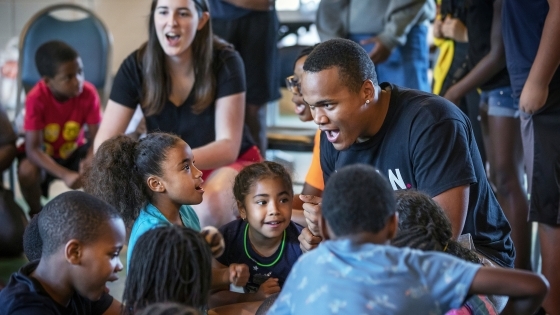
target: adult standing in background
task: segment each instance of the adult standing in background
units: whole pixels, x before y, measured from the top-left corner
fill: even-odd
[[[429,50],[427,40],[428,24],[435,14],[435,0],[393,0],[389,1],[367,0],[322,0],[319,6],[317,16],[317,28],[322,41],[334,38],[347,38],[359,43],[369,54],[376,67],[379,82],[389,82],[406,87],[426,91],[431,91],[428,79],[429,57]]]
[[[560,240],[560,146],[560,73],[560,41],[558,41],[558,33],[560,29],[560,0],[509,0],[503,2],[502,21],[502,28],[506,57],[506,61],[514,97],[519,103],[524,158],[530,196],[528,221],[538,221],[538,230],[542,259],[542,272],[550,284],[550,291],[542,305],[547,314],[560,315],[560,274],[557,270],[560,262],[560,251],[558,247]]]
[[[255,142],[263,154],[267,147],[266,122],[266,106],[268,102],[280,98],[278,76],[278,63],[277,34],[279,25],[275,7],[275,0],[209,0],[214,33],[232,44],[242,57],[245,67],[247,89],[245,115],[245,121]]]
[[[110,96],[94,145],[97,149],[101,143],[112,136],[124,133],[137,105],[141,104],[148,131],[162,131],[177,134],[192,148],[197,167],[203,171],[205,196],[202,203],[193,207],[199,217],[201,226],[211,225],[220,226],[233,220],[236,216],[232,193],[233,180],[239,171],[246,165],[262,159],[248,132],[244,130],[243,118],[245,106],[245,80],[242,60],[237,52],[229,45],[213,36],[207,0],[153,0],[151,6],[148,41],[124,60],[115,78]]]

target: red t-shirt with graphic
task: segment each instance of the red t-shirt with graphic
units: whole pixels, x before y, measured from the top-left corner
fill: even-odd
[[[27,131],[43,131],[43,139],[45,152],[54,158],[59,158],[64,159],[70,156],[75,149],[85,143],[83,127],[84,124],[99,124],[101,120],[100,101],[96,88],[90,82],[84,82],[83,92],[78,96],[70,99],[63,103],[57,101],[44,81],[40,80],[31,90],[27,96],[25,108],[24,129]]]

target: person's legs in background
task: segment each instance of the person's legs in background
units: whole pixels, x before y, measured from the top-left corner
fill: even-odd
[[[429,57],[429,51],[427,43],[427,26],[423,25],[414,25],[407,36],[407,41],[405,45],[395,47],[386,61],[375,65],[377,75],[379,82],[389,82],[401,86],[428,92],[431,91],[428,79]],[[362,40],[370,38],[375,36],[375,34],[350,34],[349,39],[358,43]],[[375,45],[372,44],[361,45],[367,51],[371,51]]]
[[[276,11],[253,11],[236,20],[226,20],[222,19],[212,20],[214,33],[233,44],[244,60],[247,86],[246,101],[245,121],[256,144],[264,156],[267,147],[266,120],[266,108],[268,102],[280,98],[278,74],[278,60],[277,35],[279,24]]]
[[[495,189],[496,196],[511,226],[511,235],[516,251],[515,268],[531,270],[531,223],[527,221],[528,215],[528,204],[527,193],[524,188],[524,177],[523,150],[521,139],[518,105],[514,104],[511,87],[505,87],[488,91],[484,91],[481,96],[481,103],[486,103],[488,110],[488,122],[486,127],[488,131],[487,142],[485,146],[488,151],[490,166],[490,181]]]
[[[560,118],[560,89],[550,91],[545,106],[532,115],[521,112],[521,125],[525,164],[529,187],[530,197],[529,220],[538,222],[538,230],[542,261],[542,273],[549,282],[550,286],[549,292],[543,303],[543,307],[548,314],[560,314],[560,274],[557,269],[560,261],[560,252],[557,247],[560,242],[560,141],[560,128],[558,128],[558,122]]]

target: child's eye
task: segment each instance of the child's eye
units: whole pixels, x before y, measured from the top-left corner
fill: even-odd
[[[159,10],[157,13],[160,15],[165,15],[169,12],[166,10]]]
[[[284,198],[279,201],[282,203],[286,203],[290,202],[290,199],[286,198]]]
[[[189,171],[190,170],[190,166],[189,165],[185,165],[183,168],[183,170]]]
[[[268,202],[264,200],[260,200],[256,202],[256,204],[261,205],[266,205],[267,203]]]

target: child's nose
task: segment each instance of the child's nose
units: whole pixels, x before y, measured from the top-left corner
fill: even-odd
[[[116,272],[119,272],[123,270],[123,265],[120,258],[119,258],[116,266],[115,269]]]

